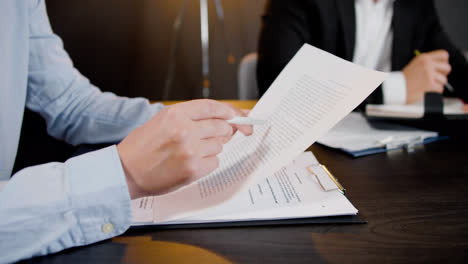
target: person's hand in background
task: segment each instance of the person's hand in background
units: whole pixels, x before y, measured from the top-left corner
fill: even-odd
[[[149,195],[155,195],[167,193],[207,175],[218,167],[219,161],[216,155],[222,151],[223,145],[229,141],[237,129],[249,136],[252,132],[252,126],[239,126],[231,125],[225,121],[238,116],[246,116],[242,111],[230,105],[212,100],[195,100],[166,107],[146,123],[132,132],[117,146],[126,177],[131,197],[133,199]]]
[[[449,63],[449,53],[443,49],[421,54],[413,59],[403,70],[407,85],[407,102],[408,104],[416,102],[424,98],[425,92],[435,92],[442,93],[448,81],[447,77],[451,71],[451,66]]]

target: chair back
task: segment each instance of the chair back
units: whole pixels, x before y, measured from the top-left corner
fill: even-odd
[[[258,99],[259,95],[257,85],[256,70],[258,57],[257,53],[251,53],[243,57],[239,65],[238,76],[238,96],[240,100],[253,100]]]

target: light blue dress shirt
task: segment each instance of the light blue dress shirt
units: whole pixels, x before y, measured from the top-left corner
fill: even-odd
[[[10,178],[17,150],[24,109],[26,107],[41,114],[46,119],[48,134],[73,144],[109,142],[116,142],[122,139],[132,130],[146,121],[161,109],[162,105],[150,105],[146,99],[131,99],[118,97],[111,93],[102,93],[75,69],[60,40],[51,30],[43,0],[0,0],[0,180],[6,180]],[[57,252],[66,248],[94,243],[123,233],[131,223],[130,197],[116,145],[74,158],[62,163],[51,163],[24,169],[16,174],[0,192],[0,263],[7,263],[26,258]]]

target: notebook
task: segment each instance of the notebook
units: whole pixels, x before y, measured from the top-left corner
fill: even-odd
[[[423,118],[425,113],[424,104],[424,100],[411,104],[403,105],[392,105],[384,104],[376,105],[370,104],[366,106],[366,115],[373,117],[381,117],[404,118]],[[443,115],[463,115],[464,113],[463,108],[464,104],[462,100],[457,98],[443,98]]]

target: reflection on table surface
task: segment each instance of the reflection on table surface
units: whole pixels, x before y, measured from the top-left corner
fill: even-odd
[[[112,242],[126,245],[125,253],[122,259],[122,263],[141,264],[164,263],[203,263],[208,264],[212,263],[229,264],[233,262],[231,262],[213,252],[193,245],[175,242],[159,241],[153,241],[150,236],[140,236],[136,237],[119,237],[112,239]]]

